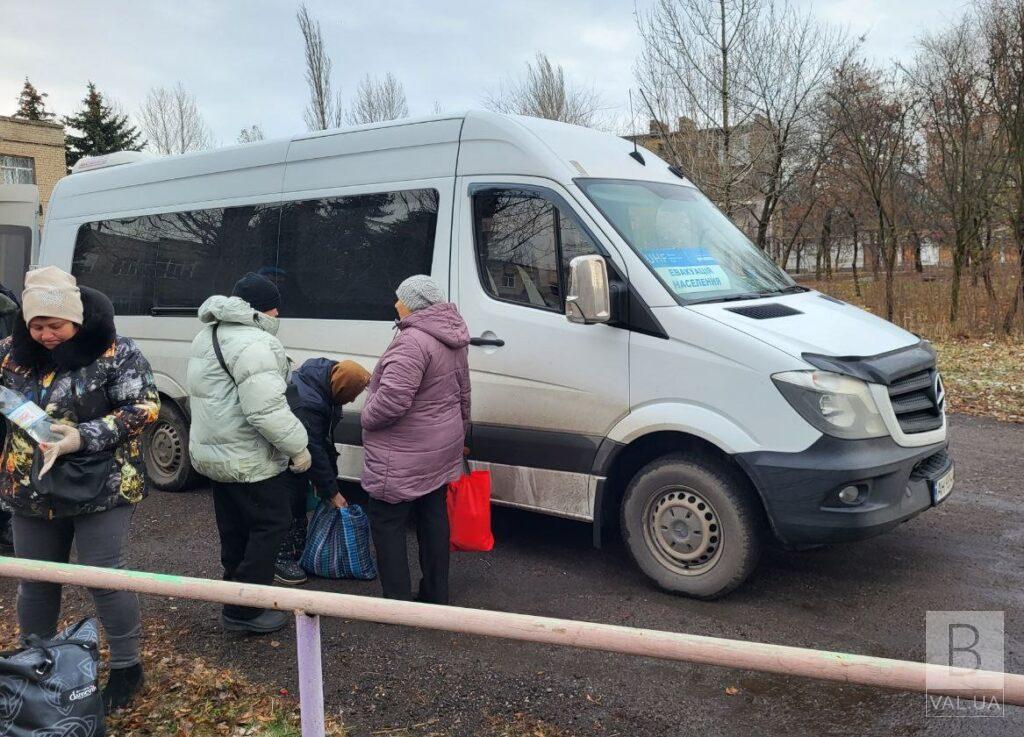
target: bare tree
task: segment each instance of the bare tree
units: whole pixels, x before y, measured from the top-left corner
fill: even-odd
[[[178,154],[208,149],[214,146],[214,138],[199,109],[194,95],[186,90],[179,81],[173,88],[155,87],[150,89],[138,113],[139,121],[147,139],[149,148],[160,154]]]
[[[985,0],[981,2],[983,34],[987,53],[987,77],[991,87],[994,115],[1007,146],[1006,174],[1009,183],[1007,201],[1008,219],[1017,250],[1019,274],[1013,299],[1004,319],[1003,328],[1006,333],[1012,331],[1024,294],[1024,0]]]
[[[357,87],[355,99],[346,117],[348,122],[356,125],[380,122],[406,117],[409,113],[404,88],[390,71],[381,79],[376,79],[366,74]]]
[[[747,65],[742,78],[746,88],[738,92],[745,100],[742,106],[752,112],[755,125],[745,137],[755,136],[761,139],[752,146],[747,142],[748,155],[759,154],[751,158],[753,169],[748,181],[751,194],[745,207],[757,225],[756,244],[765,249],[772,219],[781,200],[797,178],[815,172],[821,165],[820,156],[828,150],[829,137],[835,134],[819,116],[823,91],[836,64],[851,52],[852,45],[843,30],[816,20],[811,12],[798,10],[786,0],[766,5],[751,25],[748,49],[742,56]]]
[[[320,23],[311,16],[306,5],[302,4],[297,12],[296,17],[303,39],[306,71],[305,76],[309,89],[310,98],[304,113],[304,119],[310,131],[321,130],[341,126],[343,122],[343,106],[340,93],[335,97],[332,93],[332,63],[325,47]]]
[[[770,250],[783,268],[787,268],[793,254],[806,249],[807,241],[817,226],[817,221],[828,209],[836,206],[836,199],[834,171],[829,164],[835,160],[836,150],[830,129],[815,136],[811,144],[789,174],[786,187],[781,190],[772,217],[773,236]]]
[[[544,53],[538,51],[534,63],[527,62],[525,74],[521,77],[506,79],[496,91],[489,93],[484,102],[485,107],[496,112],[534,116],[584,126],[593,126],[598,123],[598,115],[602,108],[601,98],[593,87],[567,82],[562,65],[554,65]]]
[[[877,228],[876,253],[885,270],[885,290],[886,318],[891,321],[895,311],[894,273],[899,254],[898,209],[901,205],[901,187],[915,159],[917,151],[914,139],[918,106],[897,72],[883,72],[870,68],[850,54],[836,71],[827,93],[829,109],[837,133],[836,140],[844,162],[846,175],[867,194],[871,203]]]
[[[734,129],[750,120],[753,111],[742,92],[751,87],[749,78],[751,44],[762,0],[655,0],[653,9],[638,16],[638,26],[643,46],[637,66],[636,75],[648,112],[661,128],[659,132],[671,157],[720,204],[727,215],[734,215],[736,185],[749,175],[751,158],[745,150],[738,157],[734,143]],[[681,127],[692,126],[694,135],[684,136],[690,145],[681,147],[671,140],[671,122],[678,119]],[[714,135],[698,135],[702,131],[709,131]]]
[[[255,124],[247,128],[242,129],[236,141],[241,144],[256,142],[261,141],[265,139],[265,134],[260,125]]]
[[[922,39],[920,52],[908,73],[922,104],[921,130],[927,154],[917,177],[936,203],[941,216],[937,221],[952,241],[953,270],[949,322],[954,323],[958,316],[962,270],[968,260],[981,265],[990,302],[996,299],[983,237],[987,215],[992,209],[1006,158],[1002,140],[993,117],[993,87],[987,73],[984,48],[977,42],[975,18],[968,16],[946,31]]]

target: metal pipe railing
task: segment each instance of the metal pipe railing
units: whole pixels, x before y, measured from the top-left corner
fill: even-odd
[[[307,722],[306,710],[320,708],[320,731],[307,734],[322,734],[322,688],[320,684],[318,621],[311,614],[550,644],[796,676],[912,692],[926,692],[929,676],[948,681],[954,675],[960,687],[930,693],[970,699],[983,692],[989,701],[1024,706],[1024,675],[997,673],[868,656],[520,614],[408,602],[324,592],[257,585],[155,573],[109,569],[0,557],[0,576],[142,593],[296,612],[297,618],[300,670],[318,672],[315,684],[300,673],[303,725]],[[1003,692],[991,694],[993,679],[1002,679]],[[311,728],[315,717],[309,716]]]

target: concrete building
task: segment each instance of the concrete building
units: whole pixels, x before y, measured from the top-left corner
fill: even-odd
[[[58,123],[34,121],[0,115],[0,184],[36,184],[39,190],[41,205],[44,211],[57,181],[67,173],[65,154],[65,139],[63,126]]]

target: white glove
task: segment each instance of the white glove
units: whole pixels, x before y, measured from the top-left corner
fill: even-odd
[[[82,448],[82,439],[78,429],[70,426],[58,424],[51,424],[50,429],[53,434],[61,436],[60,441],[53,443],[44,443],[40,445],[43,455],[44,462],[39,474],[40,479],[50,470],[59,456],[76,452]]]
[[[311,467],[312,459],[310,454],[308,448],[304,448],[301,452],[291,457],[290,461],[289,470],[294,473],[304,473]]]

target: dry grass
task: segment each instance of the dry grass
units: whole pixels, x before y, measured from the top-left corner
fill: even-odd
[[[995,418],[999,420],[1024,423],[1024,341],[949,340],[936,342],[939,355],[939,363],[946,386],[950,411]]]
[[[900,271],[895,278],[895,312],[893,321],[908,330],[933,340],[953,339],[990,338],[998,334],[1018,281],[1016,263],[994,268],[993,279],[996,302],[991,302],[980,278],[975,285],[970,274],[966,272],[962,278],[959,317],[952,325],[948,319],[951,300],[951,270],[947,268],[927,268],[924,274]],[[860,274],[861,295],[857,295],[851,273],[843,272],[830,281],[801,279],[802,283],[883,316],[885,315],[884,274],[880,273],[876,280],[869,270]],[[1017,317],[1018,336],[1024,323],[1024,309]]]

